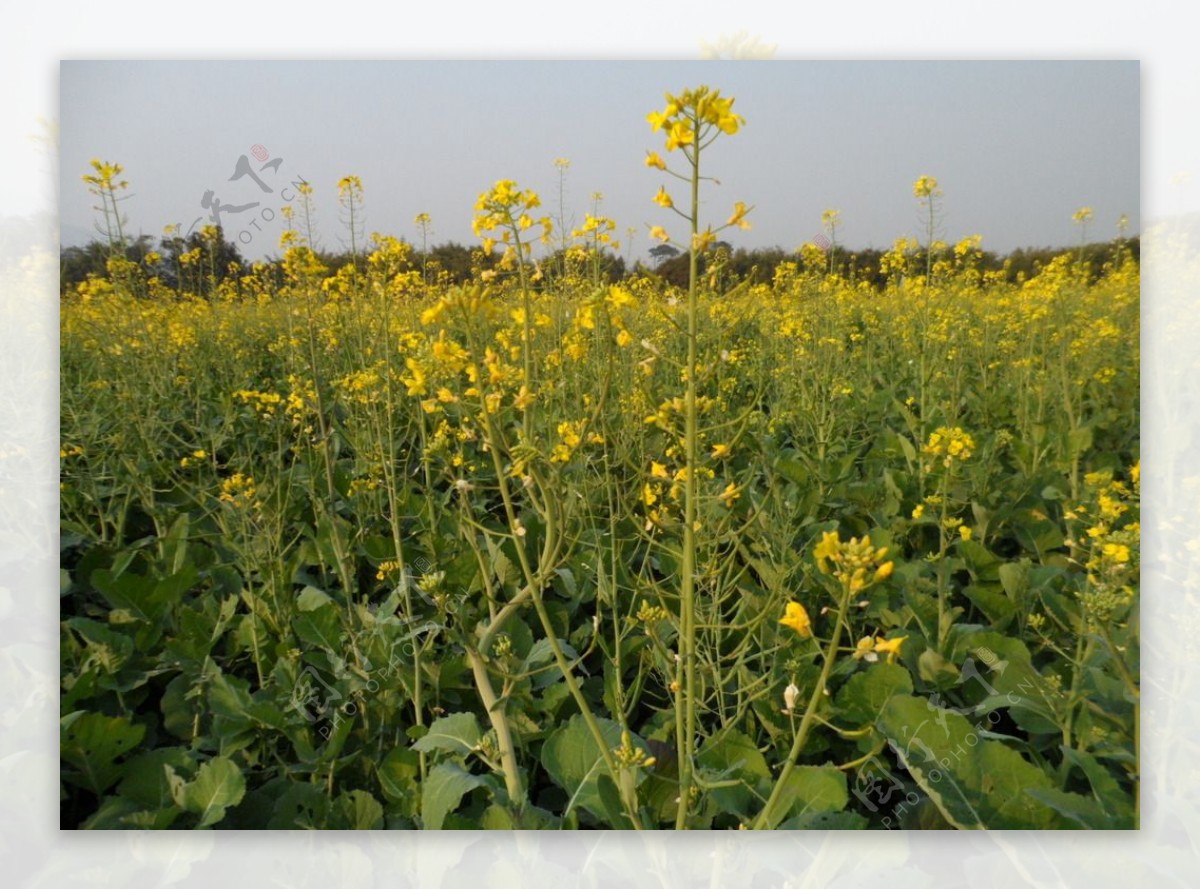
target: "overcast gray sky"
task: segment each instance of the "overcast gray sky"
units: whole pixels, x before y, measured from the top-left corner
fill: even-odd
[[[347,173],[362,177],[367,229],[418,241],[414,215],[427,211],[433,218],[433,242],[473,243],[470,226],[475,198],[502,177],[539,191],[548,209],[557,213],[558,157],[570,159],[566,191],[567,218],[581,224],[594,192],[604,193],[603,213],[616,219],[622,241],[629,226],[638,228],[633,255],[645,256],[648,225],[679,229],[679,220],[651,200],[666,176],[643,165],[646,149],[662,151],[662,136],[651,132],[644,115],[664,106],[663,94],[705,82],[731,96],[747,124],[737,136],[721,138],[704,156],[705,172],[721,180],[704,191],[706,219],[722,223],[737,199],[754,206],[752,230],[727,233],[734,246],[793,248],[820,232],[822,210],[841,210],[840,242],[852,247],[883,247],[921,230],[911,183],[923,173],[937,177],[943,191],[943,237],[951,241],[978,232],[990,250],[1073,244],[1079,236],[1070,216],[1082,205],[1095,209],[1089,237],[1112,238],[1122,213],[1139,232],[1139,66],[1138,62],[102,62],[80,61],[61,65],[61,226],[65,245],[93,237],[94,201],[81,179],[92,157],[123,163],[131,197],[122,204],[132,231],[158,236],[166,224],[210,221],[201,199],[209,191],[220,201],[226,236],[254,258],[276,253],[287,182],[303,177],[316,189],[320,246],[337,250],[347,239],[336,202],[336,181]],[[231,181],[244,154],[261,187],[248,174]]]

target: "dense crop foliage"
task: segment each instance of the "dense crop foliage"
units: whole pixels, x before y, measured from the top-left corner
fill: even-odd
[[[590,216],[558,269],[534,262],[530,238],[558,239],[535,194],[504,180],[479,198],[476,233],[505,258],[463,286],[432,283],[406,243],[380,235],[334,274],[323,267],[304,229],[287,231],[281,279],[264,266],[206,277],[202,248],[175,289],[115,251],[107,274],[80,285],[62,304],[62,825],[92,827],[1124,828],[1137,824],[1138,270],[1118,244],[1099,279],[1066,254],[1023,283],[977,270],[978,242],[922,255],[904,241],[886,256],[886,289],[841,278],[812,247],[779,267],[771,284],[738,283],[707,251],[714,237],[691,211],[692,289],[642,277],[601,280],[610,221]],[[651,121],[698,167],[705,134],[733,135],[742,123],[717,94],[684,93]],[[347,207],[361,199],[362,185],[350,176],[339,185]],[[743,224],[749,208],[737,203],[727,225]]]

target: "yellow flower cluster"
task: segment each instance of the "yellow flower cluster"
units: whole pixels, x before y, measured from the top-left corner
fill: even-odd
[[[251,477],[238,472],[232,475],[221,482],[221,493],[218,500],[237,509],[243,509],[258,506],[256,481]]]
[[[975,442],[971,436],[958,427],[939,427],[935,432],[931,433],[927,442],[923,447],[923,453],[935,457],[943,457],[942,465],[949,468],[955,460],[962,462],[970,459],[975,448]]]
[[[647,600],[643,599],[636,616],[637,620],[643,624],[650,625],[669,617],[666,609],[660,605],[651,605]]]
[[[209,455],[207,451],[203,449],[198,449],[193,451],[190,455],[184,456],[180,461],[180,467],[187,468],[197,465],[208,459]]]
[[[1113,471],[1107,469],[1086,474],[1084,480],[1085,502],[1065,514],[1068,520],[1092,523],[1086,532],[1086,541],[1080,543],[1087,553],[1084,565],[1087,572],[1087,584],[1079,596],[1091,621],[1105,625],[1122,609],[1132,602],[1137,575],[1140,546],[1140,523],[1137,518],[1140,496],[1140,462],[1130,468],[1128,475],[1132,486],[1114,477]]]
[[[853,537],[847,542],[843,542],[836,531],[824,532],[814,552],[818,568],[822,573],[830,575],[849,588],[851,593],[860,592],[870,585],[884,580],[890,576],[894,568],[893,561],[884,561],[889,548],[873,546],[869,534],[861,539]]]
[[[931,196],[939,196],[941,193],[939,188],[937,178],[922,174],[915,182],[913,188],[914,196],[920,198],[927,198]]]
[[[485,253],[490,253],[496,241],[488,233],[498,233],[500,240],[506,247],[501,263],[502,267],[515,260],[515,244],[521,243],[522,253],[527,254],[531,252],[531,244],[520,241],[520,234],[538,224],[542,230],[541,239],[547,243],[552,232],[552,223],[548,215],[535,219],[529,213],[542,205],[539,196],[533,190],[520,190],[514,180],[499,180],[490,191],[480,194],[475,205],[476,215],[472,222],[472,229],[476,236],[483,238]]]
[[[888,639],[876,636],[864,636],[858,642],[851,656],[856,660],[864,660],[868,662],[876,662],[880,654],[886,655],[888,663],[892,663],[900,653],[902,645],[909,637],[905,636]]]
[[[621,736],[621,745],[612,749],[619,766],[626,767],[637,767],[652,768],[656,762],[656,758],[648,755],[645,751],[633,745],[630,733],[626,729]]]
[[[654,132],[667,130],[666,148],[670,152],[682,146],[689,146],[701,143],[714,127],[729,135],[734,135],[745,122],[741,116],[732,112],[733,98],[722,98],[719,91],[703,85],[691,90],[685,90],[678,95],[666,94],[667,105],[663,111],[651,113],[646,117]],[[647,165],[659,167],[658,156],[652,154],[647,160]]]
[[[393,560],[385,560],[379,564],[376,574],[376,579],[380,581],[385,581],[391,576],[400,571],[401,565],[399,561]]]

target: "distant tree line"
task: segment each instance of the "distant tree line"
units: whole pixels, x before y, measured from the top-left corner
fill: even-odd
[[[128,241],[123,249],[124,258],[143,265],[171,289],[181,289],[187,253],[197,258],[214,284],[247,272],[249,265],[237,248],[218,231],[218,238],[206,240],[200,231],[186,237],[164,236],[157,245],[148,234]],[[1014,282],[1031,277],[1054,258],[1068,252],[1076,254],[1095,278],[1113,257],[1115,242],[1098,242],[1074,248],[1023,247],[1005,255],[983,250],[975,266],[983,271],[1003,271],[1005,280]],[[770,283],[780,263],[797,261],[797,254],[778,247],[747,249],[717,241],[711,252],[701,258],[701,271],[714,271],[725,282],[748,280],[758,283]],[[449,242],[431,247],[425,254],[413,247],[412,260],[414,270],[423,270],[430,280],[461,284],[484,270],[493,269],[501,259],[498,250],[487,256],[480,249]],[[602,279],[613,283],[631,274],[650,274],[676,286],[687,286],[688,255],[666,244],[650,249],[650,263],[638,261],[629,266],[623,257],[606,252],[597,271]],[[86,245],[63,248],[60,254],[60,293],[67,293],[90,276],[104,276],[113,250],[110,245],[95,240]],[[880,271],[880,260],[887,251],[874,248],[854,250],[838,247],[830,261],[831,271],[855,281],[865,281],[878,288],[885,287],[889,277]],[[537,261],[548,278],[561,273],[572,261],[561,249]],[[350,252],[316,252],[331,274],[354,260]],[[1136,237],[1121,240],[1136,261],[1140,259],[1140,238]],[[924,267],[924,251],[916,251],[914,268]],[[278,269],[279,259],[268,259],[263,263]]]

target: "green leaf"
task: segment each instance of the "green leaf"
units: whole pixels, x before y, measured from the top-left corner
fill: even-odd
[[[1114,828],[1134,828],[1131,795],[1122,790],[1117,781],[1101,763],[1091,754],[1074,749],[1062,748],[1065,761],[1079,768],[1087,778],[1092,789],[1093,797],[1107,813],[1113,816],[1115,821]]]
[[[1095,798],[1051,788],[1026,789],[1026,793],[1035,800],[1053,809],[1071,823],[1070,827],[1076,827],[1093,830],[1106,830],[1124,828],[1132,828],[1133,824],[1121,824],[1121,820],[1116,816],[1107,812],[1103,806]]]
[[[186,783],[176,775],[169,765],[165,767],[172,786],[172,793],[176,804],[186,811],[198,815],[197,828],[206,828],[224,819],[226,808],[239,804],[245,792],[245,780],[239,768],[226,757],[216,757],[201,766],[194,780]]]
[[[421,812],[424,830],[440,830],[447,814],[458,808],[464,795],[483,784],[483,779],[468,772],[453,762],[444,762],[434,767],[428,774],[422,788],[422,799]]]
[[[786,479],[801,486],[805,486],[808,482],[810,474],[805,466],[797,460],[783,457],[778,457],[775,463],[775,469]]]
[[[171,787],[164,767],[169,766],[177,770],[190,772],[194,765],[186,749],[178,747],[150,749],[133,757],[126,762],[123,778],[117,788],[117,793],[142,807],[156,810],[171,807],[173,803]]]
[[[302,612],[311,612],[327,604],[333,604],[332,598],[322,591],[315,587],[309,585],[304,587],[297,597],[296,602],[297,608]]]
[[[863,815],[854,812],[836,811],[819,811],[806,813],[789,819],[776,827],[781,830],[861,830],[867,828],[868,820]]]
[[[1069,431],[1067,436],[1068,454],[1073,457],[1084,453],[1090,449],[1093,443],[1093,431],[1091,426],[1084,426]]]
[[[921,679],[939,688],[947,688],[958,679],[959,671],[955,665],[933,649],[926,648],[918,658],[918,671]]]
[[[384,815],[382,805],[366,790],[356,790],[342,793],[334,803],[350,830],[375,830],[383,827]]]
[[[963,588],[963,594],[976,605],[996,628],[1003,630],[1019,610],[1017,604],[1003,594],[999,586],[994,584],[982,583],[969,585]],[[1009,565],[1002,565],[1000,571],[1002,576]]]
[[[418,789],[419,758],[417,753],[405,747],[395,747],[384,757],[377,770],[381,790],[386,800],[392,803],[400,803],[408,801]]]
[[[901,694],[906,695],[914,691],[909,671],[900,665],[880,662],[869,666],[866,671],[858,672],[848,680],[839,691],[835,700],[840,716],[845,720],[858,725],[873,723],[888,700],[894,695]]]
[[[530,647],[529,652],[523,662],[520,672],[528,672],[535,668],[553,661],[555,656],[550,641],[546,638],[540,638]],[[566,658],[573,659],[577,657],[576,649],[564,640],[559,639],[558,642]]]
[[[275,805],[273,815],[267,825],[267,829],[320,829],[326,826],[330,808],[330,801],[321,788],[312,784],[298,781],[292,783],[279,797]]]
[[[951,825],[961,829],[1003,828],[1038,829],[1058,827],[1059,821],[1054,810],[1025,793],[1028,789],[1050,789],[1054,786],[1046,774],[999,741],[982,739],[977,728],[960,715],[940,710],[921,698],[896,696],[887,703],[875,725],[885,735],[903,766]]]
[[[568,793],[569,799],[563,811],[564,819],[575,807],[582,807],[601,819],[611,820],[615,814],[609,813],[609,806],[602,797],[598,786],[601,775],[615,781],[607,769],[603,756],[582,716],[577,714],[548,737],[542,748],[541,761],[554,782]],[[610,750],[621,745],[621,726],[608,718],[597,718],[605,744]],[[646,744],[632,735],[633,746],[646,750]]]
[[[772,814],[770,827],[774,827],[785,818],[823,812],[837,812],[844,809],[849,799],[845,774],[835,767],[801,765],[794,768],[788,778]]]
[[[1030,584],[1030,564],[1027,559],[1016,563],[1005,563],[999,567],[999,577],[1005,593],[1018,608],[1024,604],[1024,598]]]
[[[336,607],[331,602],[299,615],[292,620],[293,630],[303,642],[341,657],[343,650],[341,639],[341,621]]]
[[[180,811],[173,806],[153,811],[140,809],[136,803],[121,797],[105,797],[98,809],[79,826],[86,830],[164,829],[169,828]]]
[[[442,751],[463,755],[471,753],[479,744],[481,733],[474,714],[467,712],[461,712],[448,715],[434,721],[426,734],[416,741],[412,748],[419,752]]]
[[[483,813],[480,827],[485,830],[511,830],[517,827],[513,821],[512,814],[504,808],[496,804],[492,804]]]
[[[770,781],[771,775],[766,759],[748,736],[736,731],[730,731],[720,736],[719,740],[697,753],[697,762],[705,773],[703,777],[709,788],[709,795],[724,812],[747,816],[751,812],[758,797],[760,786]]]
[[[162,540],[162,544],[164,560],[171,573],[179,573],[183,570],[187,562],[188,536],[190,521],[188,513],[180,513],[168,532]]]
[[[1034,733],[1061,732],[1055,712],[1055,703],[1062,693],[1053,691],[1033,666],[1030,653],[1022,641],[997,632],[964,626],[955,629],[950,641],[951,656],[963,665],[960,683],[972,693],[965,699],[974,703],[977,714],[997,708],[1007,708],[1013,719],[1026,731]]]
[[[122,767],[114,762],[134,747],[143,739],[147,727],[141,724],[133,724],[124,717],[111,717],[96,713],[76,713],[63,718],[61,722],[60,745],[60,757],[79,771],[82,785],[99,795],[117,780]]]

